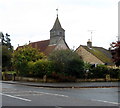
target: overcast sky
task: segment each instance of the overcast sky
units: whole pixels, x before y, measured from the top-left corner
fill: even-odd
[[[116,41],[117,40],[118,30],[118,1],[120,0],[0,0],[0,31],[4,33],[8,33],[11,37],[11,42],[15,49],[18,45],[23,45],[27,43],[28,44],[30,40],[32,42],[49,39],[50,38],[50,34],[49,32],[52,28],[56,18],[56,9],[58,8],[59,19],[62,26],[65,30],[65,35],[66,41],[69,47],[71,48],[75,47],[76,48],[80,45],[86,45],[86,43],[91,37],[89,30],[94,30],[93,33],[92,38],[93,46],[97,46],[106,48],[108,49],[112,41]]]

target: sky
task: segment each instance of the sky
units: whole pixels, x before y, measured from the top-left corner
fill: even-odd
[[[19,43],[20,47],[22,45],[27,44],[30,42],[28,41],[33,42],[37,41],[46,40],[50,38],[50,28],[51,30],[56,19],[57,14],[56,10],[58,7],[58,16],[63,29],[65,29],[65,38],[68,45],[71,49],[75,49],[79,47],[81,45],[86,45],[88,39],[91,39],[91,29],[92,31],[92,42],[93,46],[103,47],[107,49],[110,47],[110,43],[114,42],[112,41],[117,41],[118,31],[118,1],[120,0],[0,0],[0,31],[4,34],[8,33],[10,36],[12,45],[13,45],[15,50]]]

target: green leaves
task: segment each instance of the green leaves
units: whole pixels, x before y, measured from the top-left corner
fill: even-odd
[[[55,51],[52,53],[51,54],[48,58],[50,60],[54,62],[55,64],[55,71],[56,73],[60,73],[65,75],[79,77],[84,75],[82,75],[84,70],[83,66],[84,68],[84,63],[78,54],[70,50],[58,50],[56,51]]]
[[[2,46],[1,44],[0,48],[1,46],[0,50],[1,48],[0,52],[2,52],[0,54],[2,54],[2,71],[12,70],[11,69],[12,65],[11,67],[11,61],[13,49],[13,45],[12,47],[10,40],[11,42],[10,37],[11,36],[7,34],[7,32],[5,37],[1,31],[0,33],[0,37]]]
[[[13,51],[9,50],[7,46],[3,45],[2,48],[2,71],[10,70],[11,66],[11,64],[12,52]]]
[[[52,62],[47,60],[42,59],[40,60],[39,60],[35,62],[29,62],[28,65],[30,68],[29,68],[31,72],[32,70],[33,75],[33,76],[38,77],[43,77],[45,75],[51,74],[53,69],[53,67],[51,66],[53,66]],[[31,68],[32,66],[32,69]]]
[[[18,73],[24,75],[25,74],[26,76],[29,72],[28,66],[28,62],[34,62],[40,59],[44,59],[47,57],[42,53],[40,53],[37,49],[33,48],[30,46],[25,46],[22,48],[17,49],[19,50],[14,51],[13,56],[13,63],[14,67],[17,71]]]

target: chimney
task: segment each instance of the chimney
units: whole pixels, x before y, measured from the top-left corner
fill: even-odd
[[[92,41],[91,43],[90,38],[87,43],[87,47],[92,48]]]

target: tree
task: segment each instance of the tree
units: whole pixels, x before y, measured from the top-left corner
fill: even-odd
[[[12,62],[11,61],[12,55],[12,51],[7,49],[9,48],[8,47],[4,45],[3,47],[2,45],[2,70],[4,71],[11,70]]]
[[[5,37],[1,31],[0,33],[0,39],[1,37],[2,46],[7,46],[9,48],[7,49],[13,50],[13,45],[12,47],[11,42],[10,35],[9,35],[6,33]]]
[[[63,74],[67,76],[72,76],[79,77],[83,76],[84,67],[84,63],[81,58],[78,54],[70,50],[57,50],[53,52],[49,55],[48,59],[54,62],[54,64],[55,72],[58,73]]]
[[[24,76],[28,74],[29,73],[28,66],[28,62],[33,61],[34,62],[40,59],[44,59],[47,57],[42,53],[40,53],[37,49],[33,48],[30,46],[25,45],[23,48],[19,48],[18,50],[14,51],[13,56],[13,64],[15,69],[17,70],[18,74]]]
[[[11,44],[10,35],[7,34],[7,32],[5,37],[1,31],[0,33],[1,42],[2,46],[2,51],[1,49],[2,53],[2,71],[11,70],[12,65],[11,61],[13,49],[13,46]]]
[[[113,62],[117,65],[115,66],[120,66],[120,41],[116,41],[118,42],[113,42],[111,45],[111,51]]]

